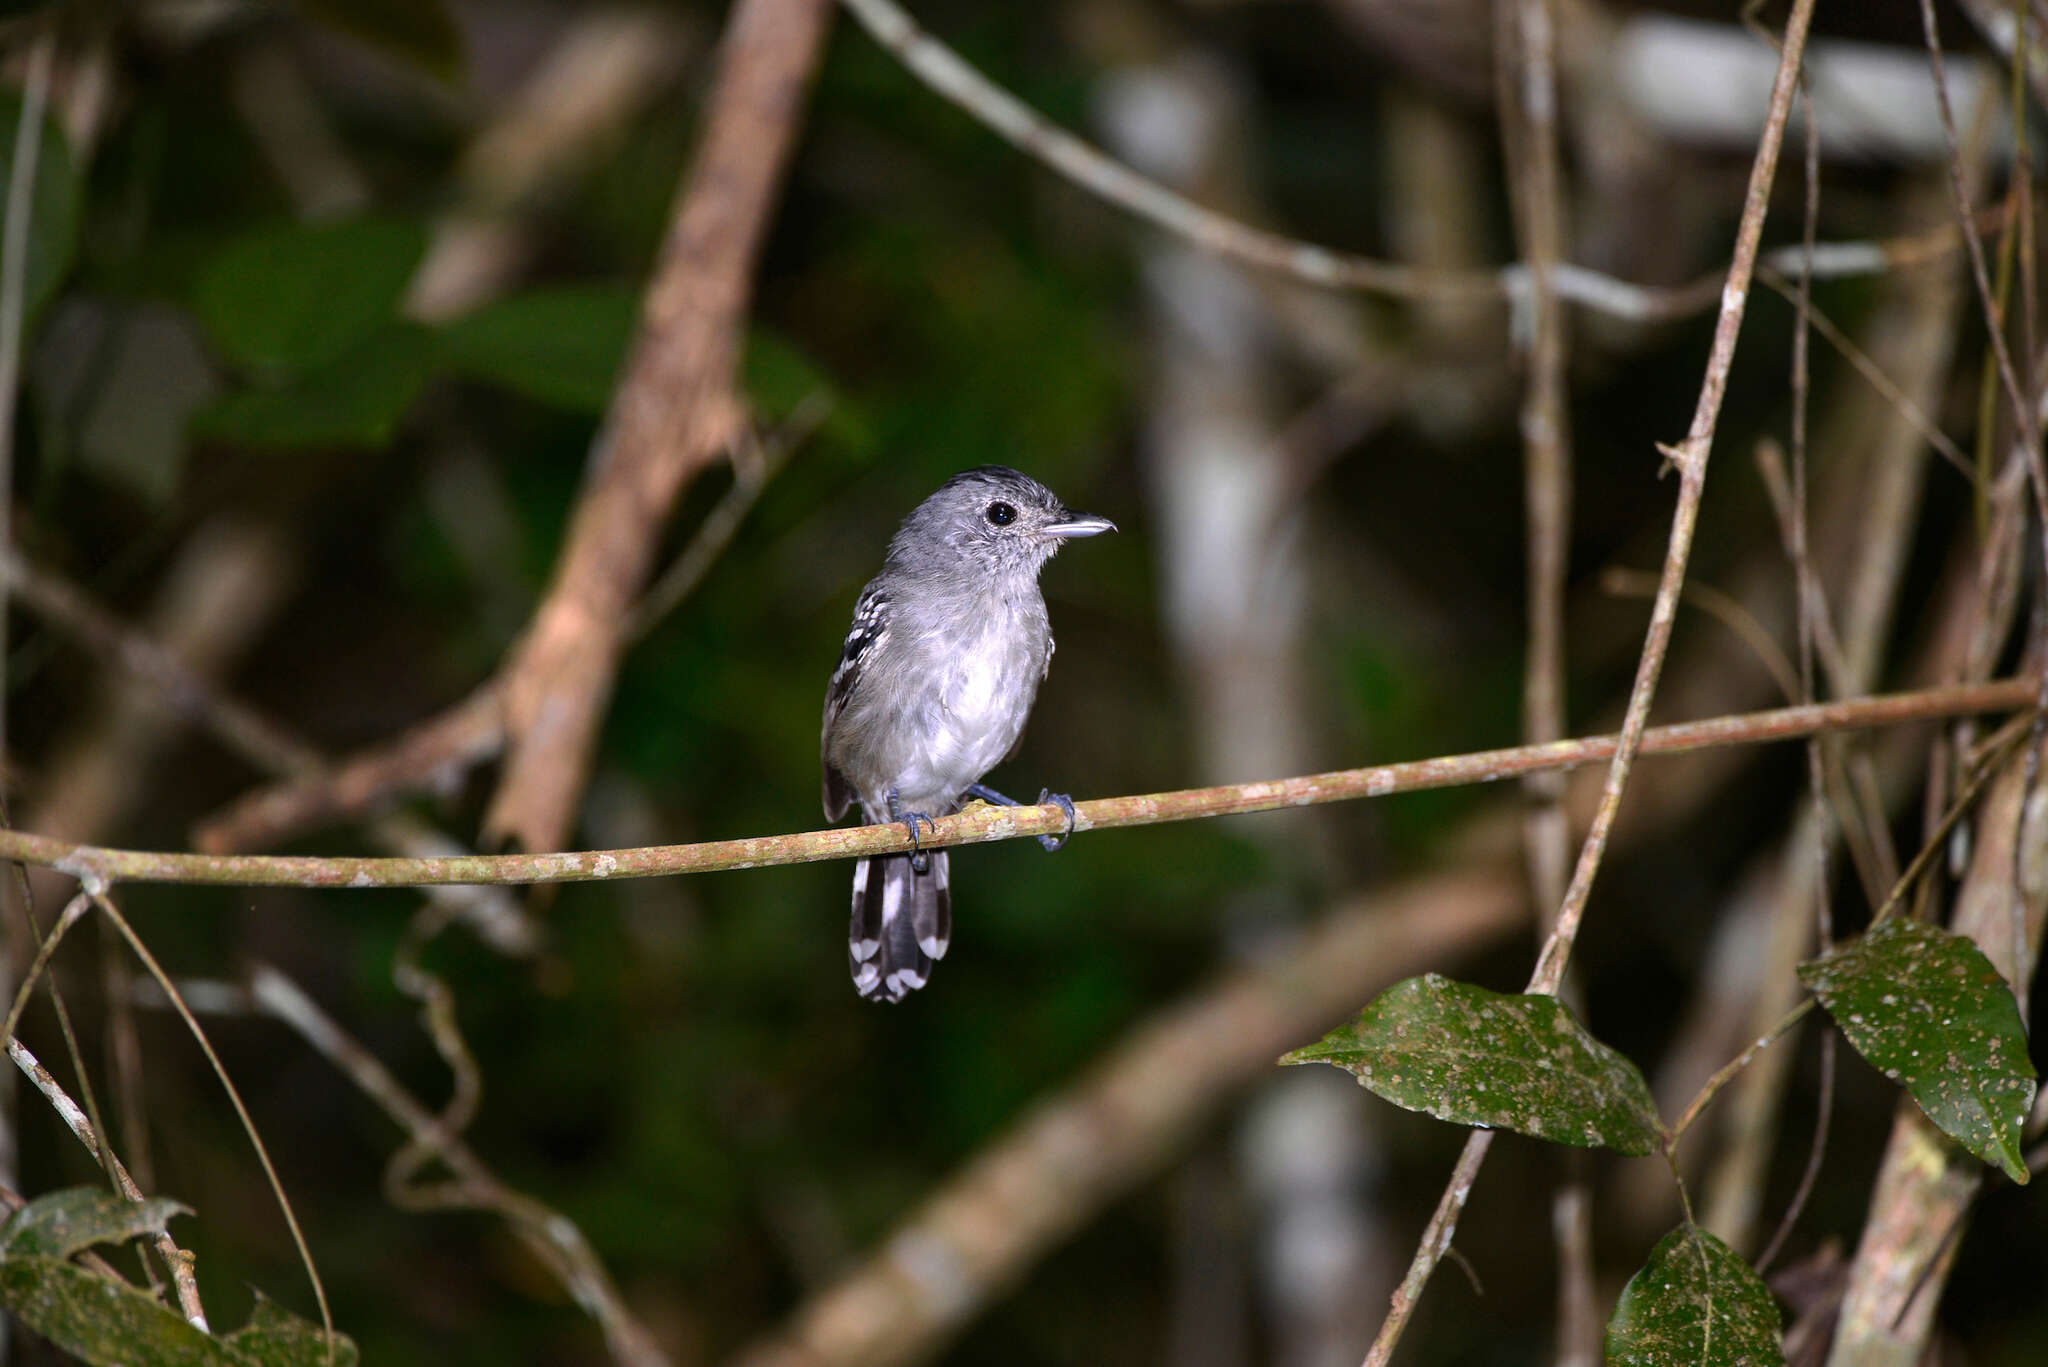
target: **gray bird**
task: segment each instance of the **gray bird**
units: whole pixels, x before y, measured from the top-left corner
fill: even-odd
[[[987,771],[1013,754],[1055,648],[1037,575],[1066,540],[1116,530],[1106,518],[1070,512],[1044,485],[1013,469],[989,465],[955,475],[907,516],[891,543],[881,572],[863,589],[825,700],[822,731],[823,805],[827,818],[837,822],[857,799],[868,823],[901,822],[910,830],[913,853],[863,858],[854,871],[848,955],[854,984],[864,998],[894,1002],[923,985],[949,945],[951,922],[947,852],[918,850],[919,829],[973,797],[1003,805],[1018,805],[978,782]],[[1063,806],[1072,829],[1073,805],[1067,797],[1041,792],[1039,800]],[[1040,838],[1049,851],[1064,842],[1064,836]]]

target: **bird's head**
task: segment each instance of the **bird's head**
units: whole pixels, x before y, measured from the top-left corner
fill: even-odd
[[[908,515],[891,544],[890,559],[917,569],[924,554],[941,554],[971,570],[1034,575],[1066,540],[1117,530],[1109,519],[1071,511],[1044,485],[1015,469],[986,465],[955,475]]]

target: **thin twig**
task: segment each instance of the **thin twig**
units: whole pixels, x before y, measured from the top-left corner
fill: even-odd
[[[204,1031],[160,964],[111,899],[103,882],[87,874],[80,883],[115,927],[165,995],[201,1051],[229,1099],[257,1157],[306,1272],[319,1309],[322,1328],[332,1356],[335,1329],[326,1293],[305,1236],[267,1149],[238,1091]]]
[[[697,843],[600,851],[406,858],[218,855],[147,852],[94,846],[16,831],[0,831],[0,858],[123,882],[355,888],[579,882],[741,869],[908,851],[909,839],[902,825],[876,825]],[[1291,808],[1520,777],[1542,770],[1611,761],[1624,741],[1609,735],[1298,777],[1077,802],[1072,827],[1077,831],[1155,824]],[[2009,711],[2032,704],[2032,680],[2009,680],[1742,714],[1639,731],[1641,753],[1668,754],[1773,740],[1799,739],[1818,731],[1886,726],[1965,714]],[[942,847],[1060,833],[1069,828],[1064,809],[1050,804],[1007,808],[977,804],[922,829],[921,846]]]
[[[1835,1031],[1824,1026],[1821,1032],[1820,1082],[1816,1125],[1800,1180],[1772,1237],[1753,1263],[1760,1276],[1767,1271],[1790,1236],[1814,1189],[1826,1154],[1834,1096],[1837,1041]]]
[[[14,1038],[33,992],[56,949],[68,932],[91,906],[90,894],[81,891],[64,907],[48,935],[42,938],[35,957],[17,986],[3,1025],[0,1025],[0,1038]]]
[[[1789,516],[1781,516],[1794,575],[1797,609],[1801,702],[1814,700],[1819,625],[1827,620],[1827,599],[1809,555],[1807,506],[1808,496],[1807,424],[1809,388],[1808,355],[1813,310],[1810,278],[1802,278],[1797,292],[1793,377],[1792,464]],[[1815,944],[1821,955],[1834,949],[1834,921],[1831,900],[1831,837],[1838,817],[1828,798],[1824,741],[1818,735],[1807,742],[1806,752],[1813,832]],[[1818,1115],[1800,1185],[1765,1253],[1772,1256],[1790,1232],[1818,1174],[1825,1151],[1833,1099],[1834,1036],[1823,1025],[1824,1078]],[[1814,246],[1819,213],[1819,134],[1810,89],[1804,87],[1806,123],[1805,194],[1802,241],[1809,254]],[[1856,819],[1853,811],[1840,819],[1846,835]],[[1857,822],[1857,835],[1867,844],[1872,843],[1867,829]],[[1882,827],[1881,810],[1869,824],[1868,830]]]
[[[1562,190],[1555,121],[1554,19],[1547,0],[1500,0],[1497,9],[1505,53],[1520,50],[1519,80],[1502,71],[1521,98],[1503,102],[1503,122],[1520,135],[1506,139],[1520,154],[1509,159],[1518,230],[1531,271],[1533,319],[1527,388],[1521,413],[1525,468],[1528,645],[1525,656],[1522,728],[1526,743],[1542,744],[1565,736],[1564,598],[1568,567],[1572,467],[1567,405],[1567,340],[1564,311],[1551,283],[1563,251]],[[1531,805],[1524,832],[1538,904],[1554,907],[1562,902],[1570,851],[1561,777],[1546,775],[1526,781]]]
[[[9,599],[17,598],[32,612],[96,654],[147,685],[173,712],[216,737],[238,756],[258,767],[277,774],[315,770],[324,762],[319,752],[258,711],[222,694],[143,631],[124,622],[80,586],[9,548],[0,547],[0,581]]]
[[[1692,423],[1684,442],[1665,450],[1681,481],[1662,579],[1624,721],[1600,800],[1562,906],[1526,990],[1554,994],[1561,983],[1593,883],[1619,811],[1621,797],[1647,729],[1648,714],[1661,672],[1692,546],[1708,461],[1753,275],[1771,187],[1815,0],[1795,0],[1789,19],[1766,122],[1749,179],[1731,267]],[[1426,1281],[1448,1243],[1486,1147],[1479,1132],[1468,1145],[1366,1359],[1364,1367],[1385,1367]]]
[[[1553,992],[1561,978],[1614,821],[1628,774],[1647,727],[1647,717],[1661,671],[1691,549],[1711,447],[1745,309],[1778,157],[1814,0],[1795,0],[1773,89],[1768,120],[1751,173],[1734,256],[1692,424],[1683,442],[1665,451],[1678,472],[1680,486],[1663,577],[1624,722],[1621,740],[1612,760],[1608,779],[1553,935],[1531,976],[1530,990]]]
[[[813,391],[800,400],[784,421],[765,436],[748,435],[734,459],[734,483],[701,522],[696,533],[671,565],[658,576],[630,612],[625,632],[627,640],[639,641],[693,592],[730,543],[749,512],[791,456],[825,421],[831,412],[831,400],[823,391]]]
[[[505,754],[483,825],[485,843],[546,851],[568,841],[584,792],[598,734],[625,646],[625,621],[653,563],[659,537],[685,487],[731,448],[745,425],[736,387],[744,321],[752,296],[754,271],[794,146],[832,10],[830,0],[739,0],[729,9],[716,74],[701,117],[702,136],[643,301],[639,326],[591,456],[589,476],[574,508],[546,595],[504,667]]]
[[[2039,534],[2043,539],[2044,563],[2048,563],[2048,471],[2041,448],[2041,416],[2038,406],[2029,402],[2022,388],[1991,287],[1982,246],[1973,233],[1963,233],[1972,275],[1985,315],[1990,345],[2012,412],[2016,439],[2021,443],[2034,493]],[[1920,0],[1923,34],[1933,76],[1939,116],[1947,146],[1949,182],[1958,222],[1967,222],[1970,215],[1960,146],[1947,81],[1946,67],[1932,0]],[[2048,659],[2042,662],[2043,701],[2048,703]],[[2024,225],[2024,212],[2016,217]]]
[[[1777,687],[1787,705],[1801,701],[1796,670],[1768,629],[1733,595],[1713,585],[1700,582],[1688,582],[1681,592],[1681,602],[1714,618],[1745,644]],[[1598,580],[1602,591],[1617,597],[1655,599],[1661,576],[1650,572],[1615,566],[1603,570]]]
[[[251,765],[277,773],[332,773],[332,785],[315,789],[330,794],[348,791],[349,770],[327,771],[320,752],[256,709],[220,691],[148,633],[116,616],[75,583],[15,553],[0,552],[0,577],[9,595],[16,595],[42,619],[147,686],[171,709],[214,737]],[[532,955],[543,935],[523,905],[506,895],[480,896],[482,889],[436,893],[436,899],[450,903],[476,933],[499,952],[517,956]],[[462,845],[402,812],[371,818],[367,829],[375,844],[398,855],[423,856],[461,853]],[[449,713],[474,728],[474,702],[470,712]],[[197,843],[206,849],[203,830]],[[497,727],[494,712],[487,724]]]
[[[1809,997],[1800,1002],[1770,1033],[1755,1040],[1726,1065],[1716,1071],[1668,1130],[1666,1147],[1668,1151],[1675,1151],[1677,1143],[1700,1113],[1729,1081],[1742,1071],[1756,1055],[1774,1043],[1799,1023],[1816,1006],[1816,999]]]
[[[7,1052],[16,1065],[45,1098],[94,1159],[108,1170],[118,1190],[129,1201],[141,1203],[145,1196],[110,1147],[102,1144],[89,1118],[55,1078],[15,1036],[7,1035]],[[202,1331],[210,1332],[198,1291],[192,1254],[180,1248],[166,1231],[158,1231],[151,1241],[171,1274],[185,1320]]]
[[[1565,251],[1564,190],[1558,147],[1554,0],[1497,0],[1494,6],[1503,144],[1521,254],[1529,266],[1531,319],[1528,375],[1520,419],[1524,451],[1528,641],[1525,654],[1522,726],[1525,743],[1545,743],[1566,735],[1565,596],[1568,575],[1573,467],[1568,417],[1568,341],[1566,312],[1553,283]],[[1590,1181],[1582,1155],[1568,1154],[1550,1205],[1558,1265],[1555,1363],[1560,1367],[1592,1367],[1600,1352],[1600,1323],[1595,1307]],[[1563,773],[1525,779],[1524,842],[1536,903],[1548,916],[1562,905],[1571,852]]]
[[[413,1097],[377,1058],[343,1030],[292,980],[270,965],[255,965],[248,993],[256,1006],[283,1022],[345,1074],[355,1086],[378,1105],[407,1135],[406,1149],[439,1158],[455,1176],[455,1181],[430,1187],[410,1184],[417,1168],[401,1173],[396,1161],[387,1170],[387,1190],[395,1204],[414,1209],[478,1209],[498,1213],[550,1267],[584,1311],[597,1320],[617,1361],[639,1367],[664,1367],[667,1361],[652,1335],[626,1305],[597,1254],[575,1223],[542,1203],[503,1184],[429,1108]]]
[[[1963,477],[1973,483],[1978,479],[1976,467],[1959,445],[1900,388],[1883,369],[1823,311],[1812,303],[1809,292],[1813,274],[1799,271],[1793,281],[1760,263],[1757,279],[1785,299],[1795,303],[1802,294],[1807,298],[1803,308],[1808,322],[1895,412]]]
[[[259,847],[318,826],[360,818],[404,796],[458,784],[470,768],[497,755],[504,748],[503,687],[494,678],[431,719],[383,743],[331,765],[265,766],[290,777],[248,793],[198,824],[193,835],[198,848],[221,851]],[[200,716],[205,723],[217,712]]]
[[[1972,274],[1985,314],[1992,351],[2012,410],[2015,436],[2024,455],[2034,497],[2036,520],[2044,567],[2048,567],[2048,460],[2042,452],[2041,408],[2023,393],[1999,309],[1995,306],[1981,245],[1973,237],[1968,244]],[[1948,89],[1945,64],[1932,0],[1921,0],[1922,23],[1944,136],[1947,143],[1950,185],[1955,203],[1967,214],[1963,166]],[[2018,209],[2015,223],[2024,296],[2021,308],[2024,334],[2031,348],[2033,307],[2031,221],[2027,204],[2019,198],[2029,192],[2030,184],[2023,164],[2015,178],[2013,192]],[[2038,709],[2048,708],[2048,652],[2037,648],[2033,653],[2039,675],[2037,718],[2027,759],[2022,798],[2023,810],[2040,775],[2042,747],[2048,736]],[[2010,930],[2017,959],[2016,970],[2023,972],[2027,937],[2023,898],[2013,898]],[[2037,606],[2035,625],[2048,633],[2048,616]],[[2021,129],[2019,155],[2025,157],[2024,119],[2015,113]],[[2022,993],[2020,1010],[2024,1020],[2028,1009]],[[2026,358],[2031,372],[2032,356]]]
[[[1520,263],[1488,271],[1432,270],[1372,259],[1280,236],[1204,207],[1138,173],[1057,126],[993,82],[923,28],[893,0],[841,0],[874,39],[926,85],[1022,151],[1083,188],[1151,224],[1233,261],[1317,285],[1407,299],[1445,301],[1500,299],[1522,306],[1532,288],[1529,267]],[[1645,287],[1567,263],[1552,271],[1551,286],[1560,298],[1626,321],[1657,322],[1686,317],[1712,306],[1723,293],[1722,274],[1674,288]],[[1880,273],[1925,260],[1930,251],[1953,248],[1953,228],[1888,242],[1823,243],[1812,264],[1817,278],[1845,278]],[[1801,268],[1797,248],[1766,255],[1765,263],[1788,274]]]

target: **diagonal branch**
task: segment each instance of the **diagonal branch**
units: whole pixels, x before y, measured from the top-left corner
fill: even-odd
[[[909,841],[902,825],[884,825],[607,851],[399,858],[219,855],[147,852],[99,847],[0,829],[0,858],[115,882],[359,888],[484,884],[536,884],[663,876],[749,868],[908,851]],[[1260,812],[1522,777],[1551,769],[1570,769],[1614,759],[1624,738],[1609,735],[1294,777],[1075,803],[1074,831],[1144,825]],[[1821,732],[1896,725],[1945,717],[2012,711],[2030,706],[2035,694],[2034,680],[2017,679],[1738,714],[1637,732],[1641,754],[1668,754],[1807,737]],[[1057,805],[997,807],[977,803],[926,828],[920,843],[929,848],[1062,833],[1068,818]]]
[[[283,772],[293,775],[248,793],[201,822],[192,833],[196,847],[210,851],[259,848],[305,830],[365,817],[412,791],[444,789],[451,778],[457,788],[470,767],[496,756],[504,742],[502,682],[494,677],[433,718],[331,766],[319,763],[295,765]]]
[[[1644,740],[1650,707],[1661,675],[1692,546],[1712,444],[1756,264],[1763,225],[1815,2],[1796,0],[1789,17],[1765,127],[1750,173],[1733,259],[1691,426],[1683,443],[1665,450],[1681,481],[1663,573],[1623,725],[1600,800],[1558,915],[1525,991],[1555,994],[1559,989],[1636,755]],[[1425,1284],[1446,1250],[1490,1143],[1490,1131],[1472,1134],[1364,1362],[1366,1367],[1385,1367]]]
[[[1527,921],[1526,891],[1519,871],[1497,860],[1491,866],[1423,877],[1345,902],[1270,961],[1243,968],[1144,1023],[1071,1087],[1038,1105],[907,1217],[863,1264],[807,1302],[786,1329],[737,1356],[736,1367],[876,1367],[925,1359],[1101,1207],[1165,1164],[1233,1094],[1270,1074],[1277,1054],[1314,1035],[1387,982],[1496,941]]]
[[[831,10],[829,0],[739,0],[728,21],[717,80],[706,109],[704,137],[653,280],[627,368],[593,452],[590,473],[575,511],[550,590],[504,673],[507,761],[485,823],[485,839],[542,851],[565,843],[582,794],[601,717],[612,689],[631,605],[647,577],[659,536],[684,487],[733,443],[742,423],[734,382],[753,270],[792,147]]]
[[[984,75],[924,29],[893,0],[842,0],[875,40],[922,82],[1023,152],[1094,195],[1168,232],[1232,261],[1317,285],[1399,298],[1444,301],[1500,299],[1525,307],[1533,287],[1531,266],[1519,263],[1492,270],[1435,270],[1369,258],[1282,236],[1207,208],[1124,165],[1056,125]],[[1548,284],[1559,298],[1627,322],[1661,322],[1700,313],[1722,298],[1723,272],[1679,287],[1644,286],[1560,261]],[[1764,262],[1788,276],[1807,270],[1813,278],[1840,278],[1886,272],[1956,248],[1960,235],[1952,226],[1891,242],[1819,243],[1810,262],[1799,247],[1769,253]]]

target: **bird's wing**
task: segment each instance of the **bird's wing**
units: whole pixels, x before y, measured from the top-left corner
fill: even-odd
[[[823,723],[823,802],[828,820],[840,820],[856,794],[849,780],[830,763],[831,735],[847,701],[860,684],[864,667],[887,637],[889,597],[883,589],[870,582],[857,601],[851,625],[842,648],[842,654],[830,678],[825,701]]]

